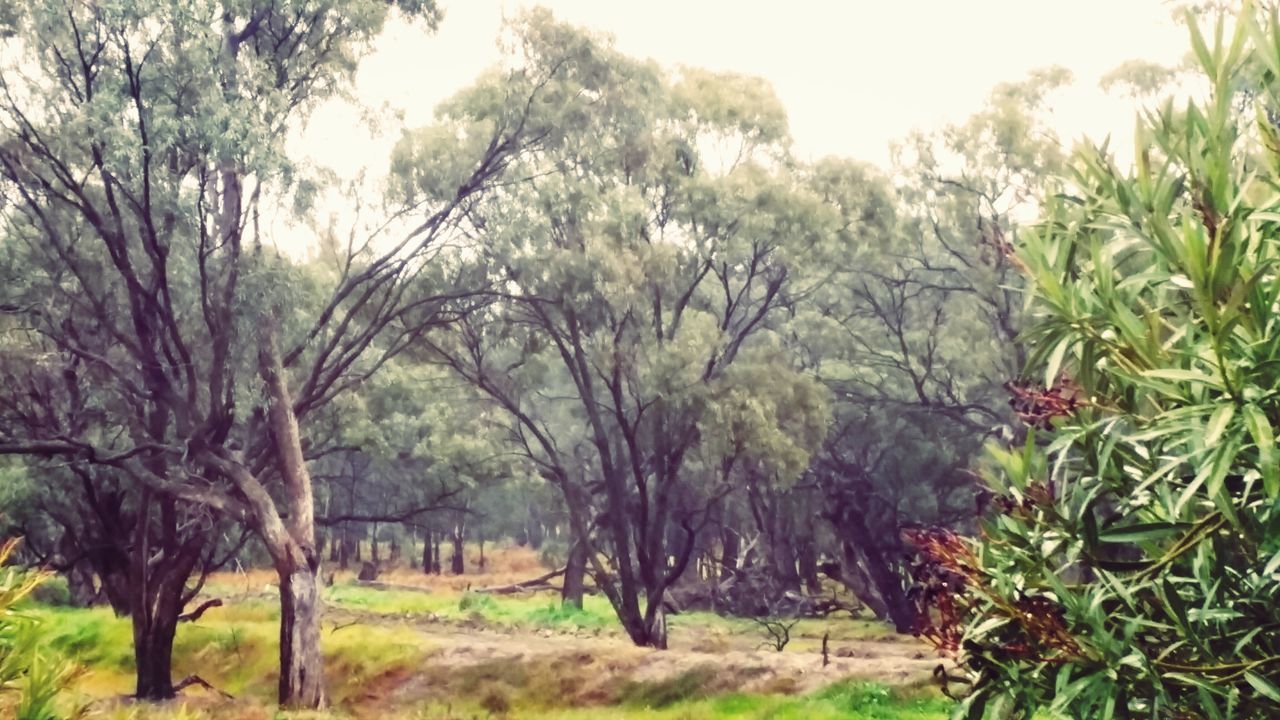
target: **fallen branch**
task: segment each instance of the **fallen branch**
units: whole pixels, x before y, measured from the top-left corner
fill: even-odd
[[[200,618],[206,611],[212,608],[223,606],[223,601],[219,598],[214,598],[203,603],[190,613],[179,615],[178,622],[194,622]]]
[[[562,567],[541,576],[528,580],[508,585],[472,589],[471,592],[491,594],[513,594],[523,592],[535,592],[545,590],[560,590],[552,585],[548,581],[565,573],[566,568]]]
[[[357,580],[355,584],[360,587],[382,590],[388,590],[405,591],[425,593],[432,593],[432,589],[419,586],[367,580]]]
[[[227,699],[235,700],[233,695],[215,687],[195,674],[188,676],[174,685],[174,692],[179,692],[186,688],[194,685],[202,687],[212,692],[218,693]]]
[[[470,591],[476,593],[503,595],[523,593],[528,592],[533,593],[545,591],[562,591],[561,587],[547,583],[533,585],[521,584],[474,589]]]
[[[329,629],[331,633],[335,633],[340,630],[353,626],[359,623],[359,619],[357,619],[349,622],[335,625],[335,626]]]

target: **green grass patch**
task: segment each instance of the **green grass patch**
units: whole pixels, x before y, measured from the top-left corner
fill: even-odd
[[[195,673],[220,689],[240,697],[269,702],[275,698],[278,679],[278,624],[274,612],[258,604],[244,604],[209,611],[198,623],[180,625],[174,642],[174,681]],[[322,641],[331,696],[338,706],[349,706],[363,699],[385,679],[403,676],[422,664],[431,648],[418,632],[401,628],[361,626],[357,628],[325,629]],[[49,646],[85,668],[88,676],[83,692],[94,695],[126,693],[132,691],[134,664],[131,627],[128,618],[117,618],[107,609],[38,608],[34,611],[49,630]]]
[[[442,621],[456,623],[479,623],[512,628],[538,628],[602,630],[619,628],[610,604],[603,597],[587,596],[582,610],[561,607],[558,595],[553,593],[519,596],[497,596],[477,593],[427,592],[376,589],[347,584],[334,586],[326,590],[326,601],[337,608],[388,615],[411,616],[433,616]]]
[[[505,708],[487,709],[479,701],[425,706],[410,716],[417,720],[588,720],[607,718],[614,720],[946,720],[952,707],[944,699],[901,694],[877,684],[855,682],[841,683],[813,694],[796,696],[733,693],[701,698],[698,693],[713,679],[695,670],[666,682],[636,687],[623,703],[606,707],[526,707],[508,700]]]

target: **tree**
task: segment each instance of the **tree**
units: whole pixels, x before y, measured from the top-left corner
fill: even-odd
[[[528,181],[504,188],[474,210],[497,297],[491,306],[427,341],[439,356],[504,410],[516,445],[564,497],[576,542],[584,545],[596,587],[608,597],[630,638],[641,646],[666,647],[665,592],[688,568],[697,535],[730,485],[735,448],[759,441],[761,471],[789,482],[798,474],[825,422],[824,398],[814,383],[791,367],[778,332],[793,299],[792,273],[825,239],[822,222],[833,218],[785,164],[785,117],[768,87],[756,79],[688,69],[675,77],[621,55],[606,41],[556,22],[545,12],[524,17],[513,47],[518,57],[537,64],[564,57],[550,49],[569,50],[562,81],[547,92],[564,100],[543,109],[558,132],[516,169]],[[461,95],[452,111],[482,122],[489,116],[489,97],[501,91],[490,82]]]
[[[968,542],[947,533],[924,533],[919,542],[965,590],[959,601],[969,623],[949,640],[960,647],[974,687],[959,712],[969,717],[1030,717],[1040,707],[1070,717],[1272,718],[1280,704],[1280,621],[1274,600],[1280,591],[1280,467],[1276,462],[1278,301],[1276,172],[1280,165],[1273,118],[1280,107],[1280,18],[1246,7],[1228,36],[1221,19],[1209,40],[1192,23],[1192,49],[1212,90],[1207,98],[1177,108],[1171,102],[1144,114],[1138,126],[1135,165],[1127,170],[1101,148],[1081,149],[1018,255],[1032,284],[1028,363],[1020,410],[1039,430],[1020,448],[994,451],[989,476],[996,493],[979,541]],[[1237,113],[1241,74],[1264,78],[1252,94],[1255,114]]]
[[[1027,80],[995,87],[984,110],[933,135],[915,134],[899,147],[895,181],[860,163],[826,158],[810,170],[810,185],[840,212],[839,243],[846,251],[820,269],[830,277],[801,309],[795,345],[803,365],[812,368],[832,392],[834,422],[805,479],[821,491],[833,539],[827,568],[875,612],[902,632],[911,632],[917,623],[902,527],[914,523],[958,526],[971,519],[976,484],[968,469],[985,435],[1002,433],[1011,418],[1002,385],[1017,374],[1021,362],[1014,342],[1022,326],[1020,277],[1006,253],[1017,233],[1017,218],[1039,203],[1038,180],[1063,162],[1058,140],[1042,123],[1049,94],[1068,78],[1061,69],[1036,70]]]
[[[391,204],[387,219],[339,249],[331,277],[303,283],[289,262],[269,249],[260,217],[264,205],[305,187],[308,178],[283,150],[285,136],[321,100],[342,93],[369,44],[394,9],[431,26],[439,19],[434,4],[414,1],[166,2],[80,3],[27,0],[14,9],[0,77],[0,166],[4,199],[4,246],[14,274],[27,278],[4,303],[17,320],[8,330],[5,360],[20,383],[6,388],[4,453],[59,457],[124,473],[140,487],[138,528],[157,528],[165,547],[151,549],[141,529],[133,540],[135,606],[164,607],[156,623],[134,610],[140,697],[172,696],[167,655],[194,553],[212,523],[223,517],[251,527],[270,553],[282,589],[280,699],[284,705],[323,706],[313,489],[302,420],[369,375],[431,327],[466,313],[471,290],[449,271],[441,238],[462,219],[462,209],[493,183],[509,161],[547,131],[525,124],[534,95],[546,79],[522,74],[496,102],[510,105],[483,127],[449,126],[418,136],[413,145],[420,158],[447,157],[432,167],[434,180],[450,183],[444,197]]]

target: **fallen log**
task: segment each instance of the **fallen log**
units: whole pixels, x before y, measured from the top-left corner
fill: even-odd
[[[524,592],[534,592],[546,590],[561,590],[557,587],[552,585],[548,581],[565,573],[566,568],[562,567],[541,576],[528,580],[508,585],[486,587],[471,589],[471,592],[490,594],[512,594]]]
[[[381,590],[385,590],[406,591],[432,594],[432,589],[414,585],[401,584],[378,581],[372,581],[356,580],[355,586]]]

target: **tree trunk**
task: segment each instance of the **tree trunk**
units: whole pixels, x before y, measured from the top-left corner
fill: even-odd
[[[532,514],[526,524],[526,534],[528,542],[530,548],[536,551],[540,549],[543,543],[545,533],[541,522],[538,518],[536,514]]]
[[[430,529],[424,530],[423,537],[422,570],[423,574],[430,574],[432,570],[432,533]]]
[[[280,659],[279,696],[282,705],[295,707],[320,708],[326,704],[323,676],[323,662],[320,645],[321,619],[321,602],[316,572],[304,565],[281,578]]]
[[[443,534],[436,534],[433,546],[433,556],[432,573],[438,575],[442,573],[441,553]]]
[[[456,575],[462,575],[465,571],[464,542],[464,532],[462,524],[456,524],[452,534],[453,552],[451,560],[451,572]]]
[[[134,529],[130,561],[129,583],[130,613],[133,635],[136,678],[135,697],[146,700],[163,700],[172,698],[175,693],[171,678],[173,645],[187,581],[199,559],[204,542],[200,536],[190,536],[184,544],[177,540],[178,522],[175,502],[170,497],[152,501],[150,492],[144,490],[140,502],[142,509]],[[155,526],[151,512],[153,505],[158,511],[158,538],[149,531]]]
[[[135,697],[142,700],[154,701],[172,699],[175,695],[172,680],[172,652],[176,629],[176,613],[170,618],[159,618],[148,624],[136,613],[132,618],[136,677]]]
[[[482,528],[477,532],[478,538],[479,556],[478,567],[480,572],[484,573],[486,566],[486,561],[484,552],[485,536]]]
[[[579,609],[583,609],[583,599],[585,588],[585,573],[587,561],[587,550],[585,544],[575,542],[571,547],[567,558],[562,590],[562,606],[571,606]]]
[[[721,529],[721,544],[722,548],[720,578],[722,582],[736,576],[740,552],[740,536],[731,528],[726,526]]]
[[[842,584],[879,619],[886,621],[890,619],[887,604],[876,589],[872,580],[864,568],[862,560],[854,546],[848,540],[841,540],[842,558],[840,562],[825,563],[822,571]]]
[[[378,535],[378,523],[372,523],[371,534],[371,561],[375,566],[380,565],[380,559]]]
[[[801,578],[808,593],[812,595],[821,594],[822,590],[818,572],[816,544],[812,536],[801,538],[797,544],[798,559]]]
[[[856,510],[850,509],[842,513],[840,525],[837,529],[844,537],[844,553],[847,562],[855,552],[861,555],[868,575],[883,603],[883,618],[892,622],[899,633],[911,633],[914,629],[916,620],[914,608],[907,600],[901,576],[891,567],[882,549],[873,538],[862,514]]]
[[[320,709],[326,706],[320,638],[321,606],[319,588],[320,558],[315,548],[314,496],[297,420],[285,376],[277,338],[278,318],[270,314],[263,324],[263,334],[259,354],[259,370],[265,385],[269,421],[278,469],[288,506],[288,514],[284,518],[264,487],[246,472],[237,484],[255,510],[258,529],[273,559],[279,577],[281,601],[279,703],[286,708]]]
[[[133,589],[133,609],[131,616],[136,676],[135,698],[152,701],[172,699],[175,694],[172,679],[172,652],[178,618],[181,611],[180,603],[181,587],[176,588],[171,584],[154,587],[148,593],[148,582],[138,582]]]
[[[664,650],[668,648],[668,634],[664,602],[662,597],[656,598],[648,594],[645,613],[638,623],[628,623],[624,620],[624,625],[628,626],[629,635],[634,643],[638,646]]]

